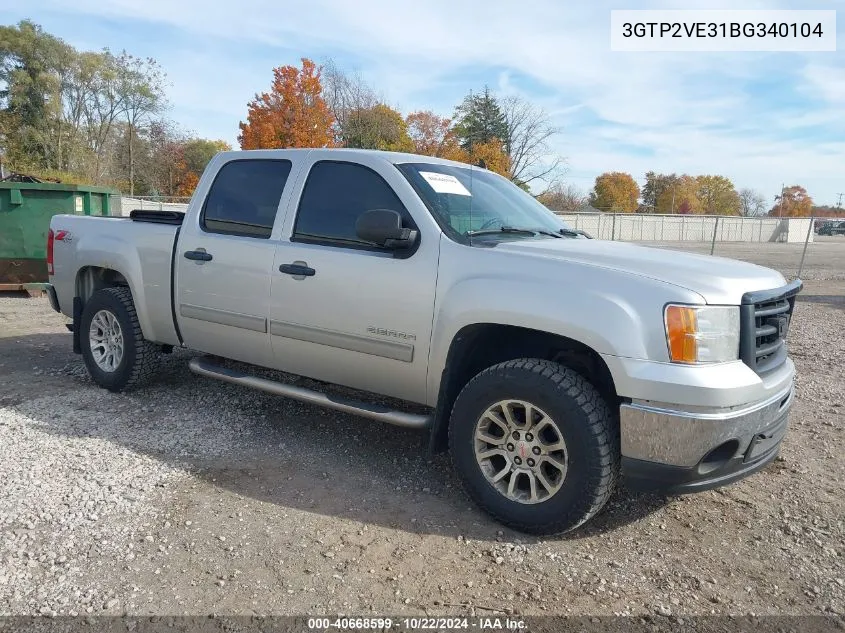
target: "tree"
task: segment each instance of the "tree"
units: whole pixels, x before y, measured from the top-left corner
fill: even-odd
[[[764,215],[765,211],[765,199],[761,193],[749,188],[743,188],[738,192],[740,207],[740,214],[747,217]]]
[[[502,108],[507,130],[504,140],[505,150],[509,158],[510,176],[514,181],[528,185],[538,180],[554,181],[559,177],[563,159],[552,152],[550,145],[551,139],[560,133],[560,129],[552,124],[545,111],[517,96],[511,96],[502,100]]]
[[[557,183],[551,187],[537,197],[537,200],[553,211],[558,212],[567,212],[576,211],[584,207],[587,203],[588,199],[581,190],[571,184],[565,184]]]
[[[642,190],[642,200],[645,207],[658,213],[658,202],[660,198],[666,191],[670,191],[676,185],[678,178],[676,174],[661,174],[650,171],[646,173],[646,182]],[[669,209],[660,209],[659,213],[672,213],[671,200]]]
[[[797,185],[793,185],[784,189],[782,195],[775,196],[776,203],[769,212],[769,216],[784,217],[810,217],[813,205],[813,200],[802,186]]]
[[[825,205],[821,206],[813,206],[811,209],[811,215],[815,217],[845,217],[845,209],[838,206]]]
[[[503,143],[509,136],[507,121],[495,96],[491,94],[489,89],[486,85],[482,94],[476,94],[470,93],[456,109],[454,130],[462,148],[471,154],[473,146],[477,143],[490,143],[494,138]]]
[[[27,19],[14,26],[0,27],[0,108],[3,114],[3,150],[10,162],[34,168],[58,169],[62,167],[56,139],[60,138],[61,88],[60,70],[64,71],[75,57],[75,50],[62,40],[43,31],[40,26]]]
[[[322,95],[334,120],[333,130],[337,144],[342,144],[343,131],[351,113],[369,109],[377,105],[380,101],[372,87],[358,74],[349,74],[341,70],[332,59],[327,59],[324,63],[321,70]]]
[[[129,194],[134,196],[135,171],[134,138],[137,134],[138,127],[148,122],[154,116],[163,110],[165,106],[164,86],[166,77],[164,72],[154,59],[134,57],[124,51],[117,59],[117,88],[127,126],[128,167],[129,171]]]
[[[656,200],[657,213],[695,214],[702,213],[702,207],[698,195],[699,189],[696,178],[686,174],[673,178],[671,187],[665,187]]]
[[[636,182],[630,174],[621,172],[606,172],[596,178],[594,188],[590,195],[590,203],[595,207],[603,211],[618,213],[633,213],[638,207],[638,200],[640,192],[639,187]]]
[[[348,113],[342,128],[342,142],[345,147],[385,150],[413,152],[414,144],[408,134],[408,126],[400,113],[384,104],[378,104],[372,107],[359,109]]]
[[[91,154],[91,164],[85,166],[85,173],[95,182],[99,182],[102,177],[106,175],[109,166],[106,154],[109,142],[113,137],[113,128],[123,109],[123,99],[119,86],[119,67],[117,58],[107,49],[100,53],[88,52],[80,54],[80,82],[85,86],[83,111],[86,146]]]
[[[198,138],[193,138],[186,141],[183,146],[183,155],[187,170],[188,170],[200,176],[210,161],[217,153],[232,150],[231,146],[226,141],[220,140],[213,140]]]
[[[419,154],[445,158],[453,160],[463,160],[467,158],[460,145],[457,137],[452,127],[451,119],[440,117],[430,111],[420,111],[409,114],[406,118],[409,136],[414,146],[414,152]]]
[[[732,181],[724,176],[711,175],[696,176],[697,196],[704,214],[712,215],[737,215],[740,211],[740,200]]]
[[[238,140],[242,149],[301,147],[327,147],[335,144],[333,129],[334,119],[322,95],[321,71],[310,59],[302,58],[302,69],[291,66],[273,68],[274,79],[270,91],[256,96],[248,105],[247,121],[239,124],[240,132]]]
[[[503,176],[508,177],[510,172],[509,161],[508,157],[503,148],[502,142],[497,138],[494,137],[484,142],[475,142],[463,161],[475,165],[482,165],[487,169]]]

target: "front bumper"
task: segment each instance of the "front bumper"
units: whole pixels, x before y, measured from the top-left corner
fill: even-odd
[[[644,401],[633,401],[620,407],[623,474],[631,487],[639,489],[661,489],[673,492],[694,492],[722,486],[747,476],[761,469],[775,459],[788,427],[788,418],[794,395],[794,387],[791,380],[787,388],[761,402],[727,409],[709,409],[702,407],[690,407],[682,411],[669,405]]]

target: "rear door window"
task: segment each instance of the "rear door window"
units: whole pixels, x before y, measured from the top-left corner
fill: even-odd
[[[202,209],[200,220],[201,227],[205,232],[244,236],[266,239],[270,237],[284,188],[293,164],[288,160],[244,159],[227,162],[219,171],[212,184]]]

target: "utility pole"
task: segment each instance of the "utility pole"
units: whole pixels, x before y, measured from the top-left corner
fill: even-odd
[[[780,197],[776,196],[776,199],[780,198],[780,203],[778,213],[778,217],[782,217],[784,196],[785,183],[782,183],[782,189]]]
[[[837,207],[841,208],[841,203],[843,195],[845,195],[845,193],[837,193],[838,198]]]

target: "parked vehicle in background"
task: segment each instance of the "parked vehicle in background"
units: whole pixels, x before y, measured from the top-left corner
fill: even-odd
[[[787,430],[795,370],[784,343],[801,281],[788,282],[773,270],[738,261],[584,238],[512,182],[486,170],[436,158],[391,152],[316,149],[223,152],[210,162],[185,213],[133,212],[131,219],[55,216],[49,238],[50,299],[55,309],[72,318],[73,343],[96,383],[115,392],[130,389],[154,374],[158,353],[180,346],[209,354],[189,361],[194,373],[403,426],[428,430],[432,451],[449,450],[470,496],[500,522],[530,533],[554,533],[573,529],[593,517],[605,504],[622,474],[635,486],[691,492],[724,485],[756,472],[774,460]],[[329,385],[323,393],[271,380],[221,358],[313,378]],[[375,396],[386,396],[415,405],[415,411],[376,404]],[[332,383],[361,391],[359,400],[340,397],[331,390]]]
[[[838,222],[827,222],[819,229],[818,234],[831,236],[836,235],[845,235],[845,221]]]

